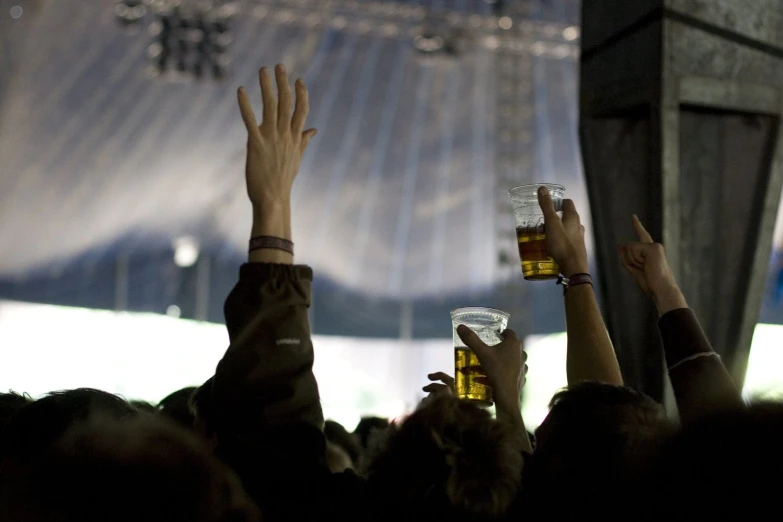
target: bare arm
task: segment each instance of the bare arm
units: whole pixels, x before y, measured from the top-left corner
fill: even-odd
[[[309,112],[309,101],[307,89],[302,80],[295,81],[296,101],[295,105],[287,74],[284,67],[280,64],[276,69],[277,88],[279,99],[276,99],[271,76],[266,68],[262,68],[259,74],[263,103],[263,121],[259,127],[245,88],[240,88],[238,94],[240,110],[248,133],[246,176],[248,194],[253,210],[252,237],[265,236],[291,240],[291,190],[301,164],[302,156],[312,138],[316,133],[316,129],[304,130],[304,125]],[[293,264],[293,255],[282,250],[260,249],[249,253],[249,263]]]
[[[595,381],[618,385],[622,385],[623,381],[618,362],[598,305],[592,285],[584,284],[570,288],[565,297],[566,322],[567,326],[567,350],[566,371],[569,385],[585,381]]]
[[[569,386],[584,381],[594,381],[617,385],[624,384],[612,343],[607,331],[596,300],[592,285],[584,284],[569,288],[565,298],[565,306],[567,330],[567,360],[566,367]],[[587,256],[584,236],[585,230],[581,223],[579,215],[572,200],[563,200],[563,219],[558,216],[549,192],[543,186],[539,191],[539,202],[545,217],[545,224],[547,236],[547,248],[551,256],[558,262],[565,277],[588,272]]]

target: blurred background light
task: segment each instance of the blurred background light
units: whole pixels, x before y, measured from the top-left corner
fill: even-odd
[[[176,265],[180,267],[190,267],[194,265],[198,259],[199,255],[199,243],[196,238],[189,236],[185,236],[176,239],[173,244],[174,250],[174,260]]]

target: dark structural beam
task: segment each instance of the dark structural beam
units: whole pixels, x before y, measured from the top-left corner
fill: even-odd
[[[779,129],[783,100],[783,4],[778,0],[592,0],[583,2],[580,108],[580,136],[593,217],[606,315],[627,383],[662,400],[664,367],[656,327],[656,313],[648,299],[641,297],[631,278],[623,275],[615,245],[634,238],[629,216],[636,212],[657,240],[664,242],[672,267],[691,307],[695,310],[716,350],[720,353],[739,387],[743,384],[751,340],[759,314],[783,176],[783,151]]]

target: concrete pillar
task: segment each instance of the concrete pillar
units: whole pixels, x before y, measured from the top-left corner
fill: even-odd
[[[615,245],[634,238],[629,216],[636,212],[657,240],[664,242],[675,274],[689,302],[740,387],[743,382],[752,335],[759,313],[783,177],[783,146],[778,132],[783,104],[783,5],[777,0],[585,0],[583,4],[580,104],[580,137],[592,210],[607,321],[628,383],[661,400],[664,368],[655,326],[656,314],[648,300],[640,296],[632,280],[622,272]]]

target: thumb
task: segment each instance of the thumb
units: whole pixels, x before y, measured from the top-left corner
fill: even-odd
[[[549,223],[555,220],[559,221],[559,217],[557,213],[549,191],[547,188],[542,186],[538,190],[538,197],[539,205],[545,217],[545,222]]]
[[[303,132],[302,136],[301,145],[301,150],[303,154],[305,152],[312,138],[316,136],[318,132],[317,129],[310,129]]]
[[[473,330],[464,325],[458,325],[457,332],[460,338],[465,344],[469,348],[474,351],[479,358],[480,362],[484,355],[484,354],[488,353],[489,346],[484,343]]]

